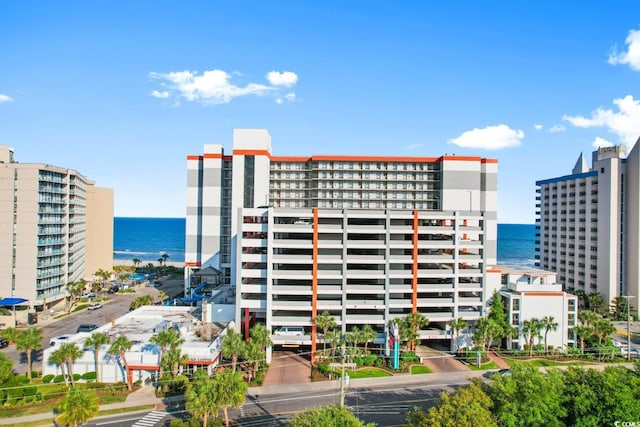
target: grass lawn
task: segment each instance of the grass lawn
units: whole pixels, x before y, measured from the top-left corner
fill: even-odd
[[[349,377],[353,379],[358,378],[364,378],[385,377],[393,375],[382,369],[370,367],[369,368],[365,368],[354,371],[350,371],[346,372],[349,376]]]
[[[499,366],[494,362],[493,361],[483,364],[479,367],[475,364],[467,364],[467,365],[470,369],[471,370],[479,371],[480,370],[484,370],[499,369]]]
[[[411,368],[410,372],[412,375],[423,374],[432,373],[432,372],[427,366],[421,365],[412,365]]]
[[[537,368],[544,367],[570,366],[577,366],[590,364],[588,362],[571,360],[572,361],[560,362],[553,360],[539,359],[527,360],[503,359],[511,366],[518,364],[526,364]]]

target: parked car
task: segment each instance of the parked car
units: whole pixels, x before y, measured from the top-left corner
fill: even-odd
[[[52,338],[50,341],[50,346],[55,346],[69,341],[69,339],[74,335],[70,334],[66,334],[56,337]]]
[[[99,326],[96,324],[82,324],[80,325],[79,325],[76,332],[78,333],[85,332],[89,332],[89,333],[97,329],[98,329]]]
[[[302,336],[306,335],[303,327],[301,327],[285,326],[279,328],[275,330],[274,334],[277,335]]]
[[[94,298],[95,296],[96,295],[92,292],[85,292],[82,294],[82,298]]]
[[[8,340],[5,339],[0,337],[0,348],[4,348],[8,346]]]
[[[108,293],[112,293],[110,294],[117,293],[120,289],[121,288],[117,285],[113,285],[108,291]]]
[[[96,310],[102,308],[102,304],[100,303],[94,303],[89,305],[88,310]]]

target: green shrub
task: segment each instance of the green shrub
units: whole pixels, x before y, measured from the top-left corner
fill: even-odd
[[[18,384],[22,385],[30,383],[28,377],[24,374],[20,375],[14,376]]]
[[[6,403],[11,405],[15,405],[17,403],[22,399],[23,395],[23,388],[19,387],[15,387],[17,388],[12,388],[6,389],[7,396]]]
[[[64,382],[64,376],[60,374],[58,375],[56,375],[53,380],[54,383],[60,383]]]
[[[34,396],[37,394],[37,387],[32,385],[31,385],[23,388],[23,393],[25,397],[29,397]]]
[[[323,363],[318,365],[317,366],[318,372],[324,375],[328,375],[329,374],[331,370],[328,363]]]
[[[96,372],[92,371],[91,372],[87,372],[82,375],[81,378],[84,380],[95,380],[96,378]]]
[[[74,372],[73,377],[74,382],[78,382],[82,377],[82,375],[80,374],[75,373]]]
[[[5,390],[0,389],[0,405],[4,404],[6,400],[6,394]]]
[[[54,378],[55,376],[52,374],[47,374],[49,375],[45,375],[42,379],[42,382],[46,384],[50,383]]]
[[[402,352],[400,356],[401,361],[404,363],[411,363],[420,362],[420,357],[416,356],[414,352],[408,351],[406,352]]]

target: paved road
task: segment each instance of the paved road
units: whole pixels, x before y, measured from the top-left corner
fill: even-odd
[[[150,295],[157,296],[160,289],[170,296],[174,296],[182,291],[182,280],[161,280],[163,284],[160,288],[148,287],[143,284],[134,286],[135,293],[106,294],[111,300],[103,303],[103,308],[91,311],[83,310],[64,317],[53,320],[47,320],[35,325],[41,327],[43,331],[43,348],[48,346],[51,338],[65,334],[71,334],[76,333],[77,327],[81,324],[96,324],[100,326],[128,312],[130,303],[139,296]],[[14,372],[20,374],[26,372],[27,368],[26,352],[18,352],[14,345],[1,350],[14,361]],[[42,351],[34,351],[32,356],[33,371],[42,371]]]

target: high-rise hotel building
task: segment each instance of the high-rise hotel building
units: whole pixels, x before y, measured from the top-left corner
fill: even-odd
[[[581,154],[570,175],[537,181],[537,215],[539,266],[546,270],[557,273],[558,281],[565,284],[566,290],[571,292],[600,293],[607,303],[616,297],[629,295],[638,299],[639,293],[640,235],[640,148],[638,142],[627,157],[625,146],[602,147],[592,153],[591,168]]]
[[[274,344],[294,343],[315,346],[317,332],[313,320],[325,310],[332,314],[343,332],[368,324],[378,332],[378,342],[383,343],[389,320],[418,312],[429,319],[430,325],[419,333],[422,339],[451,340],[446,322],[461,317],[472,322],[482,315],[488,297],[487,278],[496,262],[497,212],[497,160],[462,156],[419,157],[331,156],[289,157],[272,155],[270,134],[262,129],[234,129],[233,153],[226,156],[221,145],[205,145],[203,155],[188,156],[188,198],[186,228],[186,292],[194,286],[193,273],[210,266],[220,271],[224,282],[236,289],[236,323],[246,334],[254,321],[263,322],[272,331]],[[284,327],[304,327],[304,336],[291,336]],[[496,282],[499,287],[499,272],[494,272]]]
[[[20,163],[15,161],[13,150],[5,145],[0,145],[0,297],[17,297],[27,299],[30,307],[39,311],[63,304],[67,293],[66,284],[84,279],[91,280],[98,269],[110,271],[113,265],[113,189],[95,187],[93,182],[74,170],[43,164]]]

